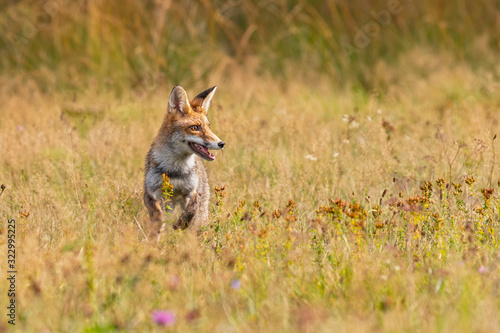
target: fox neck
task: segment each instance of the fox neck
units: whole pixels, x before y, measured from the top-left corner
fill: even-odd
[[[166,145],[154,151],[153,156],[154,154],[155,159],[163,171],[169,174],[185,174],[190,172],[194,167],[196,162],[195,159],[196,157],[194,153],[179,152],[177,148],[170,145]]]
[[[196,161],[196,155],[188,148],[180,134],[172,132],[161,135],[157,139],[157,143],[153,149],[153,155],[154,159],[163,172],[171,174],[187,174],[195,167]]]

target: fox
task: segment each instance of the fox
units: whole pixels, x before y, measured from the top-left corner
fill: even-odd
[[[215,154],[209,150],[222,150],[226,144],[211,131],[207,114],[217,86],[212,87],[198,94],[194,99],[189,102],[187,94],[183,87],[177,85],[172,90],[170,94],[166,113],[159,131],[151,145],[145,159],[144,202],[149,212],[150,224],[150,233],[155,234],[160,232],[163,223],[164,211],[172,209],[177,206],[181,206],[181,213],[173,225],[173,229],[199,228],[208,224],[208,210],[210,191],[207,175],[202,160],[215,161]],[[167,175],[173,188],[173,195],[171,199],[171,203],[167,208],[162,194],[163,174]]]

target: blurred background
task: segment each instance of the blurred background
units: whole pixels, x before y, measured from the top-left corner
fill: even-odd
[[[204,0],[169,1],[99,0],[3,0],[0,5],[0,74],[18,80],[28,77],[44,88],[83,89],[90,85],[118,93],[133,87],[140,93],[153,90],[166,81],[168,87],[180,83],[188,86],[196,82],[210,83],[235,74],[236,67],[242,69],[239,79],[254,75],[272,77],[285,82],[289,79],[299,79],[312,82],[322,75],[335,86],[352,86],[367,90],[375,88],[382,90],[398,82],[398,75],[382,75],[386,66],[394,67],[401,63],[401,56],[418,49],[446,55],[451,62],[465,63],[474,68],[491,72],[497,66],[500,43],[500,2],[496,0],[481,0],[473,2],[464,0],[355,0],[351,1],[333,0],[214,1]],[[428,75],[423,69],[420,75]]]

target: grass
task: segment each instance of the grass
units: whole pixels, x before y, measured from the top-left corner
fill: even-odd
[[[386,2],[342,4],[312,2],[221,4],[195,1],[163,8],[165,21],[152,14],[163,5],[126,1],[118,8],[98,1],[76,2],[55,8],[57,15],[16,51],[1,46],[0,95],[0,183],[6,184],[0,199],[1,219],[16,219],[17,328],[27,332],[52,331],[56,332],[165,331],[150,318],[156,310],[168,310],[175,315],[174,331],[205,331],[398,332],[499,331],[499,293],[500,177],[497,147],[500,69],[496,61],[498,34],[493,16],[496,3],[483,0],[485,10],[468,8],[466,2],[403,4],[406,9],[352,60],[336,54],[330,36],[355,33],[354,27],[369,22],[369,11],[386,8]],[[157,239],[145,239],[148,216],[142,201],[143,160],[160,124],[172,86],[180,82],[191,96],[213,84],[219,84],[209,115],[213,131],[228,145],[214,163],[206,163],[212,190],[211,223],[202,233],[168,230]],[[33,1],[9,2],[1,6],[0,27],[23,28],[20,18],[38,9]],[[0,293],[7,295],[7,283],[0,283]],[[2,330],[10,328],[5,319],[0,324]]]
[[[149,89],[163,79],[191,84],[202,81],[207,82],[217,74],[230,74],[234,65],[243,65],[249,70],[284,78],[298,71],[315,77],[316,72],[326,72],[333,83],[341,87],[347,82],[368,90],[380,85],[381,78],[372,73],[372,68],[381,65],[381,60],[393,64],[399,61],[399,56],[419,45],[443,52],[450,52],[457,58],[479,68],[490,71],[496,67],[496,53],[500,48],[500,40],[497,13],[500,8],[496,1],[482,0],[476,6],[464,0],[438,3],[431,1],[378,0],[367,3],[363,0],[344,2],[333,1],[292,1],[212,2],[204,0],[185,1],[181,4],[167,2],[107,1],[80,1],[50,0],[43,3],[32,0],[14,1],[10,0],[1,5],[0,28],[6,32],[0,39],[1,71],[5,73],[27,72],[42,86],[50,85],[77,91],[90,85],[120,93],[130,88]],[[308,66],[295,66],[298,62]]]

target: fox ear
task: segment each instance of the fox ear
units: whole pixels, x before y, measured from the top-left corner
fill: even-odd
[[[213,98],[217,86],[214,86],[198,94],[191,102],[192,107],[201,106],[205,112],[207,112],[210,106],[211,99]]]
[[[188,99],[186,91],[180,86],[179,85],[174,87],[170,95],[169,100],[169,106],[168,111],[171,113],[178,112],[183,113],[183,114],[187,112],[188,104]]]

